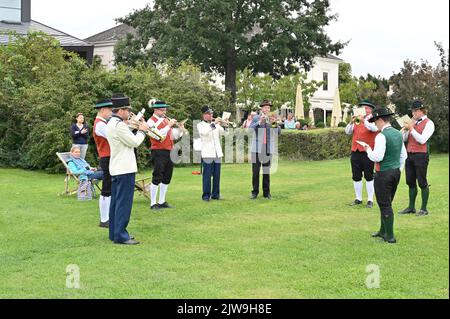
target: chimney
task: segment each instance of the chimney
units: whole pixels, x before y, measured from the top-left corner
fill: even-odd
[[[21,0],[21,22],[30,22],[31,20],[31,0]]]

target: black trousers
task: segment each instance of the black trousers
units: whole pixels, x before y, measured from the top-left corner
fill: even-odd
[[[104,158],[100,158],[99,163],[101,168],[103,172],[103,177],[102,184],[101,195],[105,197],[110,197],[111,195],[111,176],[109,171],[110,157],[102,157]]]
[[[152,178],[152,182],[154,185],[158,185],[161,183],[168,185],[171,181],[173,173],[173,169],[174,165],[171,159],[170,155],[171,151],[167,150],[152,150],[151,154],[152,158],[153,172]]]
[[[387,217],[393,216],[392,202],[393,202],[400,179],[401,173],[400,169],[395,169],[381,172],[376,172],[374,180],[374,185],[376,197],[377,202],[381,212],[382,216]]]
[[[270,171],[272,155],[270,154],[267,155],[263,153],[252,153],[252,181],[253,187],[252,194],[257,195],[259,194],[259,188],[260,176],[261,166],[263,173],[263,196],[267,197],[270,193]]]
[[[363,175],[364,173],[364,178],[369,182],[373,181],[374,177],[374,163],[368,157],[366,152],[362,152],[356,151],[357,152],[352,152],[351,157],[352,177],[353,181],[358,182],[362,181]]]
[[[405,163],[406,181],[407,185],[411,188],[417,188],[417,182],[420,188],[424,188],[428,187],[427,174],[427,170],[429,162],[429,153],[408,153],[408,157]]]

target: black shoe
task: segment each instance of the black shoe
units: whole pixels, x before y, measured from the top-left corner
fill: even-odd
[[[160,210],[161,209],[159,204],[156,204],[150,207],[152,208],[149,209],[154,210]]]
[[[203,201],[208,202],[210,201],[210,198],[202,198]]]
[[[396,244],[397,242],[395,238],[390,238],[392,239],[385,239],[386,242],[390,244]]]
[[[170,205],[166,202],[162,203],[164,204],[158,204],[159,208],[162,209],[167,209],[174,208],[174,207]]]
[[[430,213],[426,210],[419,210],[416,215],[417,216],[426,216]]]
[[[268,196],[265,196],[263,197],[269,200],[273,199],[272,198],[271,194],[266,195]]]
[[[211,200],[220,200],[220,197],[211,197]]]
[[[368,201],[366,205],[366,208],[370,209],[373,208],[373,202],[372,201]]]
[[[129,234],[130,240],[134,240],[136,238],[134,236],[130,235]]]
[[[258,195],[256,194],[251,194],[250,199],[254,200],[257,199]]]
[[[99,227],[104,228],[109,228],[109,221],[105,222],[101,222],[99,223]]]
[[[381,238],[385,240],[386,234],[382,234],[379,232],[377,232],[371,235],[373,238]]]
[[[116,244],[131,245],[135,245],[140,244],[140,242],[130,239],[124,242],[113,242]]]
[[[351,203],[348,205],[353,206],[361,205],[362,203],[362,201],[356,199]]]
[[[416,214],[416,210],[411,208],[407,208],[402,211],[398,212],[398,214],[403,215],[412,214]]]

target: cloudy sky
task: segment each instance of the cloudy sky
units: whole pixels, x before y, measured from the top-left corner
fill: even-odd
[[[358,76],[367,74],[380,75],[387,77],[400,70],[405,59],[417,60],[424,59],[436,65],[439,60],[433,41],[443,42],[445,48],[449,48],[449,0],[330,0],[332,12],[339,15],[338,21],[333,23],[327,30],[333,40],[351,41],[340,56],[352,65],[353,73]],[[144,8],[150,0],[82,0],[72,1],[50,0],[32,0],[32,19],[43,23],[79,38],[85,38],[115,26],[114,19],[126,15],[134,10]]]

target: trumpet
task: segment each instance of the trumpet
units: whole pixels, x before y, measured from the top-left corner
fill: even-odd
[[[227,120],[221,120],[223,119],[219,117],[217,118],[213,118],[212,120],[214,123],[217,119],[219,123],[219,124],[227,128],[231,126],[233,128],[237,128],[237,124],[234,122],[230,122]]]
[[[164,117],[169,121],[174,121],[175,123],[174,127],[175,126],[179,128],[181,127],[179,126],[183,127],[182,129],[184,133],[186,133],[189,131],[184,127],[185,123],[189,120],[188,119],[182,120],[184,121],[179,122],[175,119],[170,118],[166,116]]]
[[[142,109],[138,114],[138,115],[133,114],[135,113],[130,112],[130,115],[128,119],[128,126],[130,130],[135,131],[133,130],[138,130],[140,125],[140,120],[142,119],[144,112],[145,114],[145,109]],[[160,142],[163,142],[165,138],[157,131],[156,127],[150,127],[145,133],[151,138],[156,140]]]
[[[266,124],[267,122],[271,121],[271,126],[272,128],[276,128],[278,127],[278,123],[276,119],[274,120],[272,120],[272,117],[275,115],[269,115],[269,116],[265,114],[262,114],[260,115],[264,122],[265,120]]]

